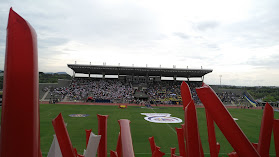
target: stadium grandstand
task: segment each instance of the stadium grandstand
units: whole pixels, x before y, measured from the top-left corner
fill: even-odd
[[[40,84],[40,100],[45,101],[49,101],[50,103],[63,102],[82,102],[105,103],[128,103],[144,105],[148,104],[155,105],[162,104],[177,105],[181,105],[182,101],[180,93],[180,86],[183,79],[189,84],[193,98],[196,104],[201,104],[201,103],[196,93],[195,88],[201,86],[205,75],[212,72],[212,69],[194,69],[166,68],[138,67],[96,65],[68,64],[68,67],[73,70],[73,80],[58,80],[58,84]],[[244,91],[223,91],[213,86],[214,90],[216,90],[219,97],[225,104],[236,105],[243,104],[244,100]],[[76,74],[86,74],[88,77],[77,77]],[[111,75],[117,76],[114,78],[105,77]],[[97,75],[101,75],[101,77],[93,77]],[[164,80],[165,77],[172,78]],[[250,106],[248,102],[246,106]]]

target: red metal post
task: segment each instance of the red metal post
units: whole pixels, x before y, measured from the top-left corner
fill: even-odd
[[[186,131],[185,128],[185,124],[186,123],[182,124],[181,125],[183,132],[183,134],[185,146],[185,155],[184,153],[185,156],[181,155],[179,156],[187,157],[187,153],[188,155],[187,150],[187,146],[185,142],[185,135]]]
[[[236,152],[232,152],[227,154],[229,155],[227,156],[232,157],[238,157],[237,153]]]
[[[63,156],[64,157],[76,157],[74,149],[70,140],[70,138],[65,125],[61,112],[56,118],[52,120],[52,124],[54,128],[55,132],[59,145],[61,152]]]
[[[257,147],[257,151],[259,152],[260,156],[264,157],[268,157],[269,155],[269,153],[271,138],[273,124],[274,116],[273,108],[267,103],[266,104],[263,113],[263,115],[261,125],[259,140]]]
[[[125,119],[121,119],[119,120],[118,120],[120,127],[121,140],[122,146],[122,153],[123,157],[134,157],[134,153],[132,139],[130,129],[130,120]]]
[[[257,150],[258,146],[258,143],[252,143],[253,147]]]
[[[166,154],[160,151],[160,147],[156,146],[154,153],[153,152],[152,157],[161,157],[165,155]]]
[[[199,157],[200,155],[200,147],[199,136],[197,119],[196,110],[193,100],[191,100],[191,101],[187,107],[185,109],[185,137],[187,152],[187,157]]]
[[[220,145],[217,141],[216,146],[217,150],[217,154],[219,154],[220,150]]]
[[[78,155],[77,150],[78,149],[74,148],[74,151],[75,157],[79,156]]]
[[[110,157],[118,157],[118,156],[117,152],[111,150],[110,153]],[[119,157],[121,157],[120,155]]]
[[[92,129],[89,130],[85,129],[86,135],[86,149],[89,141],[90,135],[92,131]]]
[[[192,97],[190,89],[188,85],[188,84],[183,81],[181,85],[180,91],[181,89],[181,95],[183,103],[183,108],[185,111],[185,108],[189,103],[192,99]]]
[[[148,138],[150,144],[152,155],[154,153],[156,146],[154,139],[154,136]]]
[[[108,115],[103,115],[97,114],[98,122],[98,134],[102,136],[101,137],[98,149],[98,157],[107,157],[107,121]]]
[[[122,155],[122,149],[121,136],[120,131],[119,134],[117,144],[116,151],[118,156],[121,157]]]
[[[178,140],[179,152],[180,156],[186,157],[185,143],[184,139],[185,141],[183,130],[183,128],[176,128],[177,136]]]
[[[174,157],[176,148],[170,148],[171,150],[171,157]]]
[[[228,111],[224,106],[221,101],[211,88],[208,85],[204,84],[201,88],[197,88],[196,90],[199,97],[205,108],[212,118],[224,135],[239,156],[252,157],[258,157],[260,156],[256,150],[248,139],[239,127],[232,117]]]
[[[39,130],[40,126],[39,113],[39,109],[38,66],[37,36],[35,31],[30,24],[10,8],[7,30],[6,49],[3,89],[3,101],[1,119],[1,140],[0,157],[21,156],[25,156],[36,157],[40,156],[40,135]],[[17,100],[25,100],[21,102]]]
[[[200,157],[204,157],[204,153],[201,141],[200,136],[198,133],[199,145],[200,153]]]
[[[206,113],[207,123],[208,136],[208,140],[210,151],[210,156],[213,157],[218,157],[217,149],[216,144],[216,138],[215,131],[214,122],[208,112],[205,109]]]

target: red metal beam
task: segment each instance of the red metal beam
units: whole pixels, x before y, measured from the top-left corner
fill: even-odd
[[[40,131],[39,107],[38,64],[37,39],[36,33],[30,24],[10,8],[7,30],[6,51],[4,72],[3,93],[3,101],[1,119],[1,140],[0,157],[21,156],[25,156],[36,157],[40,156]],[[25,100],[21,102],[17,100]]]
[[[122,119],[118,120],[120,127],[121,140],[122,146],[122,153],[123,157],[134,157],[134,152],[133,147],[131,134],[130,129],[130,120],[125,119]]]
[[[197,88],[196,90],[199,97],[205,108],[212,118],[224,135],[239,156],[248,157],[258,157],[260,156],[256,150],[248,139],[239,127],[230,114],[221,101],[215,93],[208,85],[204,84],[201,88]]]

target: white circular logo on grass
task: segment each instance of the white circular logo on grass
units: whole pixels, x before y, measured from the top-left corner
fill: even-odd
[[[150,122],[159,123],[181,123],[182,121],[181,119],[176,117],[171,117],[170,115],[172,114],[166,113],[141,113],[141,115],[144,115],[148,117],[144,117],[144,119]]]
[[[72,117],[86,117],[90,115],[87,114],[72,114],[68,116]]]

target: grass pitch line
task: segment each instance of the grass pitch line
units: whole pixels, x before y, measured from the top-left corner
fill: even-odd
[[[167,123],[166,123],[172,131],[176,134],[176,131]],[[154,112],[156,111],[152,108],[153,112],[156,113],[158,112]]]

